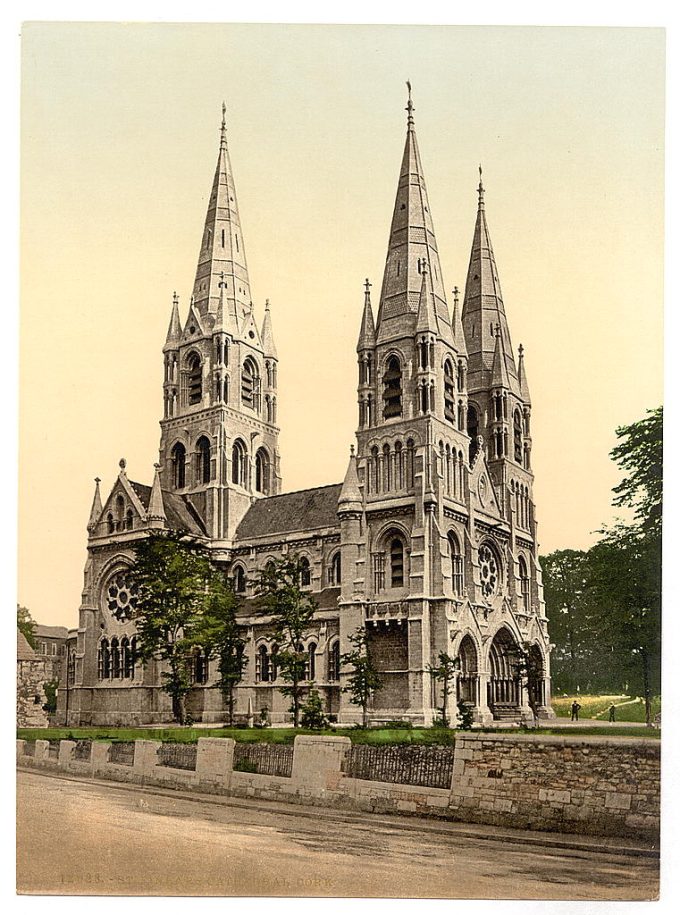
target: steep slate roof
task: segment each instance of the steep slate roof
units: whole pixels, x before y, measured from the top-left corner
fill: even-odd
[[[166,490],[162,490],[163,503],[169,528],[173,530],[185,530],[189,533],[196,536],[205,536],[206,532],[205,525],[196,508],[186,497]],[[152,487],[130,480],[129,483],[145,509],[148,509]]]
[[[34,630],[36,636],[39,636],[51,638],[67,638],[68,631],[67,627],[61,626],[50,626],[37,623]]]
[[[250,507],[236,530],[235,539],[239,541],[276,534],[311,530],[338,526],[337,511],[342,484],[338,483],[320,487],[263,498],[254,502]]]

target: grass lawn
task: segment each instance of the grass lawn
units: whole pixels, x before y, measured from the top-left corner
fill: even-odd
[[[616,722],[645,722],[645,707],[643,698],[623,695],[576,695],[552,697],[552,706],[558,717],[570,718],[572,702],[576,699],[581,706],[579,714],[579,719],[589,719],[608,720],[609,708],[613,703],[616,707]],[[654,697],[652,701],[652,717],[661,711],[661,697]]]
[[[364,730],[351,728],[321,731],[294,730],[290,728],[249,729],[171,727],[167,728],[81,728],[19,729],[16,736],[20,739],[90,739],[124,741],[147,739],[178,743],[194,743],[201,737],[233,737],[236,741],[256,743],[278,743],[291,744],[297,734],[310,734],[320,736],[348,736],[355,744],[390,745],[416,744],[425,745],[454,745],[456,736],[456,730],[437,728],[390,729],[386,728]],[[642,736],[624,727],[590,727],[584,726],[571,728],[566,736]],[[547,728],[500,729],[484,728],[483,733],[532,733],[566,735],[563,730]],[[649,729],[644,732],[644,736],[660,737],[660,729]]]

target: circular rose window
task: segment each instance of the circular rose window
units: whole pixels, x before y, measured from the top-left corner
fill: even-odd
[[[126,572],[118,572],[109,582],[106,590],[105,597],[108,609],[117,620],[122,622],[128,620],[133,616],[137,606],[137,588]]]
[[[500,578],[500,568],[499,561],[493,549],[487,544],[483,544],[479,549],[480,578],[483,596],[487,598],[491,597],[497,592]]]

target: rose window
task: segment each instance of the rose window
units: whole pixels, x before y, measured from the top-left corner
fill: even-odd
[[[111,579],[108,584],[105,597],[108,609],[116,619],[122,622],[129,619],[133,616],[137,606],[137,588],[127,573],[121,571]]]
[[[489,598],[497,592],[500,576],[499,562],[495,553],[489,545],[483,544],[479,550],[479,554],[480,577],[483,597]]]

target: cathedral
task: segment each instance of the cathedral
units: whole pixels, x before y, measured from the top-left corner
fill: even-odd
[[[88,525],[87,557],[77,637],[69,646],[66,679],[59,691],[59,720],[70,726],[152,724],[171,721],[171,699],[161,689],[161,663],[136,661],[135,590],[129,571],[135,542],[153,532],[179,529],[204,542],[240,597],[248,663],[237,693],[236,712],[257,718],[264,709],[274,725],[289,721],[288,704],[279,689],[275,641],[254,600],[253,582],[269,560],[293,553],[302,558],[302,583],[318,604],[305,644],[307,681],[318,689],[332,722],[356,723],[362,714],[343,690],[342,654],[351,648],[347,638],[363,626],[383,682],[369,710],[373,723],[397,720],[430,726],[441,704],[441,687],[428,672],[442,652],[460,661],[448,703],[452,720],[463,702],[480,725],[550,716],[549,642],[539,560],[531,462],[531,403],[522,347],[514,352],[487,223],[481,169],[469,267],[462,305],[456,288],[449,308],[417,140],[409,88],[406,132],[381,291],[375,316],[368,279],[357,305],[357,431],[343,482],[284,494],[277,426],[277,352],[269,303],[265,303],[262,323],[256,323],[223,109],[219,149],[188,313],[183,321],[175,294],[163,352],[163,412],[158,463],[150,486],[130,480],[123,459],[115,484],[104,502],[97,482]],[[220,722],[226,719],[214,660],[196,649],[187,711],[195,721]]]

